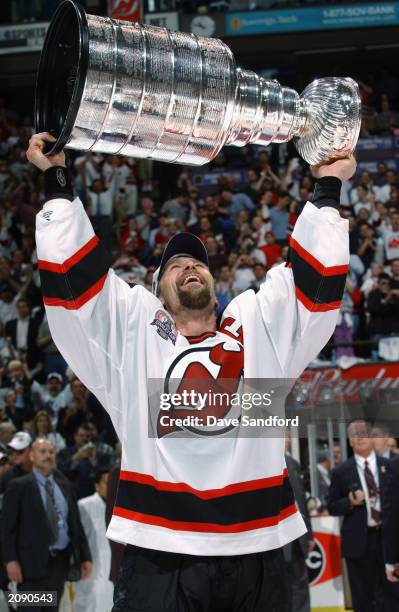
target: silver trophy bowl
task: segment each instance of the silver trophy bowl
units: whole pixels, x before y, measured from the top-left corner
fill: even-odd
[[[237,68],[231,51],[222,41],[140,24],[86,14],[83,8],[71,0],[66,0],[58,8],[49,26],[41,57],[36,87],[35,132],[50,131],[58,140],[47,151],[47,155],[65,148],[92,151],[201,166],[213,159],[224,145],[244,146],[251,143],[265,146],[273,142],[282,143],[293,139],[300,156],[311,164],[346,156],[354,150],[360,130],[361,106],[357,83],[349,78],[324,78],[313,81],[300,95],[292,89],[283,87],[275,80],[267,80],[250,71]]]

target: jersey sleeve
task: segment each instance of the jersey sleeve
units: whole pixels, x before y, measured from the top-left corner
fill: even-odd
[[[290,240],[289,263],[272,268],[268,273],[266,279],[256,296],[263,321],[267,327],[282,370],[288,378],[297,378],[325,345],[334,331],[345,285],[349,261],[349,244],[348,221],[340,217],[338,211],[329,207],[319,208],[308,202],[296,223]]]
[[[37,251],[43,298],[52,337],[62,355],[76,375],[96,396],[110,414],[116,428],[119,419],[121,402],[121,371],[125,352],[127,329],[137,324],[135,316],[140,303],[139,294],[142,287],[131,288],[110,269],[110,257],[95,234],[80,200],[51,199],[37,216],[36,229]]]

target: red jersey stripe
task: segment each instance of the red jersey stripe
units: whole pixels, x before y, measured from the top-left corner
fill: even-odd
[[[75,265],[80,261],[92,250],[96,247],[99,242],[99,238],[95,234],[90,240],[73,255],[62,263],[60,264],[47,261],[43,260],[38,260],[38,268],[41,270],[46,270],[62,274],[67,272]]]
[[[209,533],[236,533],[259,529],[276,525],[281,521],[298,512],[295,503],[280,511],[278,515],[271,517],[227,525],[223,525],[212,523],[189,522],[183,521],[174,521],[157,516],[140,513],[115,506],[113,511],[113,515],[130,520],[150,525],[158,526],[177,531],[187,531]]]
[[[283,485],[283,480],[289,476],[286,468],[281,475],[232,484],[218,489],[198,490],[185,483],[174,483],[166,481],[159,481],[150,475],[142,474],[125,470],[121,470],[120,475],[120,480],[124,480],[151,486],[157,490],[162,491],[190,493],[201,499],[213,499],[238,493],[279,486]]]
[[[96,295],[100,292],[105,282],[108,273],[107,273],[102,277],[84,293],[77,298],[69,300],[65,300],[57,298],[48,298],[44,296],[43,299],[44,304],[48,306],[62,307],[68,310],[77,310],[85,304]]]
[[[344,265],[327,267],[322,264],[312,255],[298,243],[295,239],[291,237],[289,242],[291,247],[297,252],[297,254],[309,264],[318,272],[323,276],[332,276],[344,274],[346,275],[349,269],[349,265]]]

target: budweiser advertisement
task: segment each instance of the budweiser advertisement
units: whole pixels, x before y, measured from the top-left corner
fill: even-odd
[[[355,418],[365,418],[371,421],[380,421],[387,425],[393,436],[399,436],[399,363],[385,362],[378,363],[361,363],[345,370],[335,367],[326,367],[318,369],[307,369],[294,386],[287,404],[287,410],[300,415],[300,422],[304,426],[310,423],[323,424],[329,421],[338,422],[348,422]]]

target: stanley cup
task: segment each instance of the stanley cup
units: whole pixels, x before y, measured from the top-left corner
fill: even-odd
[[[300,95],[292,89],[283,87],[276,81],[262,78],[251,71],[238,68],[231,51],[222,41],[140,24],[89,15],[71,0],[67,0],[59,6],[50,24],[41,57],[36,90],[35,126],[37,132],[50,131],[58,140],[46,153],[58,152],[63,147],[201,166],[213,159],[224,145],[242,146],[252,143],[265,146],[272,142],[283,143],[293,139],[300,156],[311,164],[345,156],[354,150],[360,130],[361,107],[357,84],[351,78],[324,78],[313,81]]]

